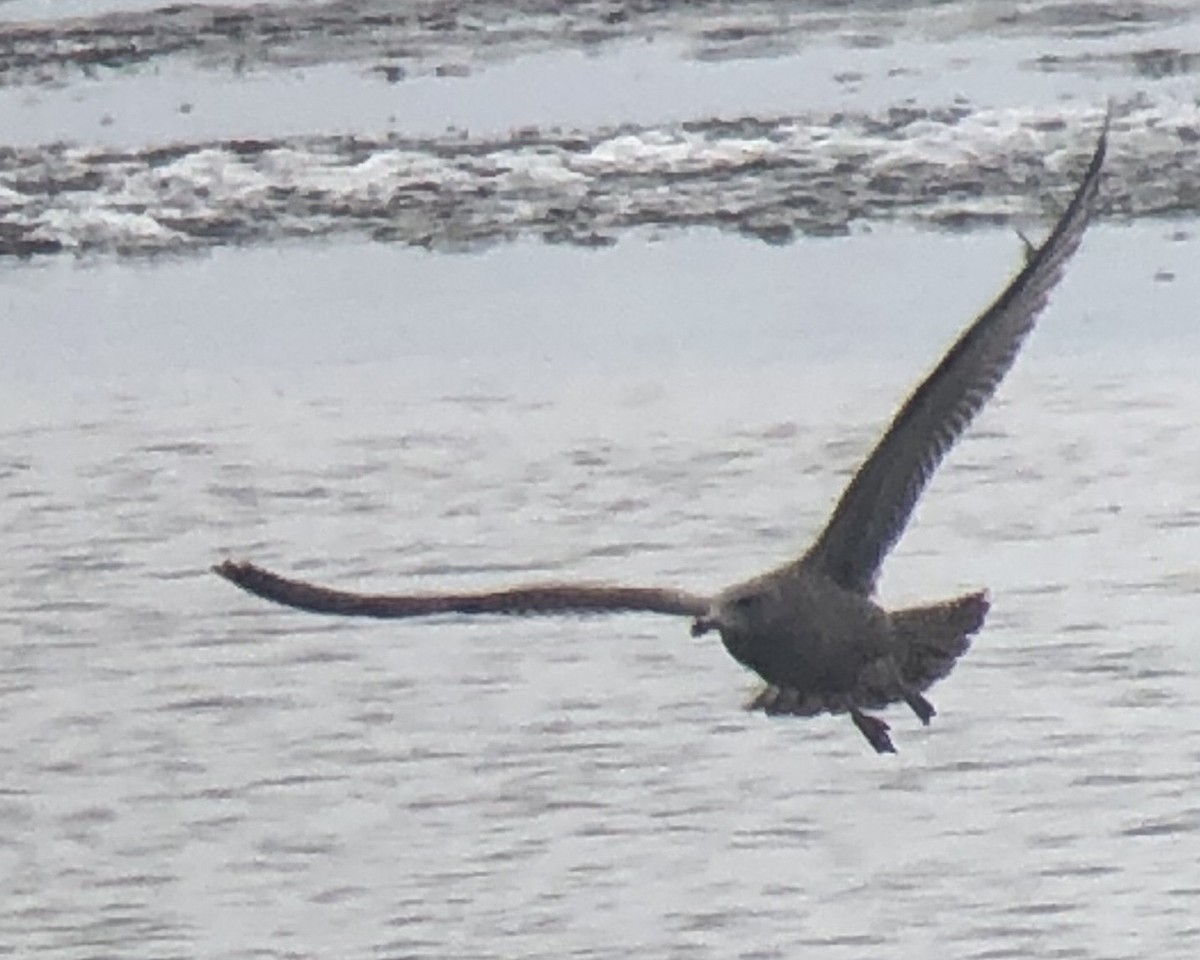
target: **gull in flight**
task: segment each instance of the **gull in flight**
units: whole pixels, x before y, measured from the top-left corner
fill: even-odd
[[[883,560],[904,531],[917,501],[944,456],[997,389],[1076,250],[1096,207],[1108,133],[1107,118],[1082,182],[1042,246],[1029,249],[1022,269],[992,304],[957,339],[930,374],[916,387],[843,493],[828,523],[805,554],[771,571],[707,597],[673,589],[596,584],[546,583],[475,593],[375,595],[343,591],[280,576],[251,563],[226,560],[213,571],[248,592],[277,603],[315,613],[378,618],[409,618],[451,613],[530,615],[637,611],[693,618],[691,634],[698,637],[715,629],[730,655],[765,681],[746,708],[785,715],[847,714],[877,753],[895,752],[886,721],[865,712],[903,701],[925,725],[936,713],[922,692],[949,673],[983,623],[989,605],[985,591],[934,604],[888,612],[872,598]]]

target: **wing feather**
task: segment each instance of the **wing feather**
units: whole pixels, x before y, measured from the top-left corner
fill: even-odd
[[[1096,207],[1109,125],[1107,117],[1089,165],[1073,199],[1041,247],[1031,251],[1022,270],[1001,294],[957,340],[927,378],[913,392],[843,494],[823,532],[800,563],[814,564],[844,588],[870,594],[884,558],[903,532],[920,495],[944,456],[992,395],[1012,365],[1021,346],[1078,247]]]
[[[583,613],[641,612],[697,617],[708,611],[710,600],[684,592],[659,588],[626,587],[598,584],[535,584],[497,591],[456,594],[372,595],[333,589],[281,576],[250,563],[226,561],[213,567],[214,572],[247,592],[276,603],[311,612],[324,614],[394,619],[453,613],[478,614],[537,615]]]

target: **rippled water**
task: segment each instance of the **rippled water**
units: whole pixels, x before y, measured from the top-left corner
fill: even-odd
[[[1128,228],[1096,231],[1001,397],[942,471],[887,571],[882,595],[897,604],[989,585],[996,606],[972,653],[932,695],[941,713],[930,729],[893,710],[899,757],[876,758],[844,718],[776,722],[738,709],[751,682],[716,644],[690,641],[685,624],[657,618],[359,623],[306,617],[243,597],[204,569],[227,552],[339,585],[458,587],[537,577],[618,578],[710,589],[792,554],[804,543],[898,397],[1020,254],[1007,235],[956,240],[902,232],[782,250],[712,239],[594,252],[521,248],[456,260],[363,247],[244,255],[119,272],[61,266],[8,272],[9,341],[24,359],[5,370],[0,465],[4,582],[0,764],[0,940],[19,955],[157,957],[790,956],[810,945],[842,957],[940,950],[963,956],[1191,957],[1195,944],[1200,712],[1194,639],[1200,436],[1195,430],[1194,244]],[[821,291],[837,303],[783,310],[787,296],[866,259],[879,265],[877,282]],[[361,355],[336,355],[325,332],[350,289],[382,308],[344,319]],[[458,328],[493,302],[506,336],[471,338]],[[171,299],[221,310],[205,328],[183,310],[166,336]],[[1172,266],[1178,281],[1153,283],[1151,270]],[[941,263],[949,284],[911,264]]]
[[[0,114],[15,146],[0,155],[0,250],[81,254],[5,261],[0,278],[0,956],[86,958],[794,957],[813,947],[832,957],[1193,958],[1200,940],[1200,690],[1195,639],[1200,471],[1194,10],[1181,4],[1025,4],[1014,19],[991,3],[579,4],[565,20],[539,2],[447,4],[444,18],[371,20],[406,6],[365,1],[169,13],[131,14],[0,30]],[[1018,220],[1032,232],[1057,208],[1110,95],[1118,98],[1106,197],[1113,219],[1095,226],[1011,379],[940,473],[885,572],[882,599],[897,606],[989,586],[994,608],[971,653],[931,695],[940,712],[930,729],[890,710],[899,756],[876,758],[846,719],[772,720],[739,709],[752,681],[715,643],[690,640],[686,623],[651,617],[362,623],[308,617],[244,597],[206,569],[230,555],[331,584],[377,589],[478,587],[536,578],[612,579],[714,590],[801,550],[901,396],[1021,259],[1011,230],[952,234],[910,228]],[[19,0],[0,7],[9,19],[96,9]],[[483,240],[493,246],[473,257],[418,251]],[[784,247],[686,226],[731,226]],[[509,242],[524,235],[600,246]],[[444,132],[466,116],[485,133]]]

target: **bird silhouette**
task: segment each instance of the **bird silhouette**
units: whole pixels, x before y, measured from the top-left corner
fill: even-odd
[[[547,583],[474,593],[372,595],[334,589],[280,576],[248,562],[223,561],[212,569],[247,592],[277,603],[315,613],[378,618],[409,618],[451,613],[529,615],[636,611],[693,618],[693,636],[716,630],[730,655],[765,681],[746,707],[772,714],[810,716],[826,712],[847,713],[877,753],[895,752],[886,721],[864,712],[902,701],[927,725],[936,712],[922,692],[949,673],[983,623],[990,605],[983,591],[936,604],[888,612],[872,599],[882,563],[903,532],[919,498],[939,463],[999,386],[1078,247],[1096,207],[1108,136],[1107,117],[1088,166],[1072,199],[1041,247],[1029,247],[1023,267],[995,301],[961,334],[933,370],[910,395],[842,495],[826,525],[806,554],[762,575],[707,597],[673,589],[581,583]]]

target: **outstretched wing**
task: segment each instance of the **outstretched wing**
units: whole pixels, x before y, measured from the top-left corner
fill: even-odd
[[[800,563],[815,565],[843,587],[864,593],[872,592],[883,559],[903,532],[920,495],[943,457],[991,396],[1012,365],[1020,347],[1080,243],[1095,208],[1107,143],[1107,119],[1084,177],[1073,198],[1042,247],[1031,251],[1023,269],[985,312],[958,339],[929,376],[913,392],[843,494],[827,526]]]
[[[450,613],[528,615],[616,612],[642,612],[697,617],[709,610],[710,600],[671,589],[626,587],[594,584],[553,584],[531,585],[497,591],[461,594],[372,595],[338,590],[280,576],[248,562],[227,561],[212,567],[213,571],[248,592],[276,603],[315,613],[380,618],[406,618]]]

